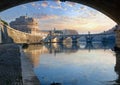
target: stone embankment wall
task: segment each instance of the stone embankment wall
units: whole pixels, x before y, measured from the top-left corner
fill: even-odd
[[[116,45],[119,49],[120,47],[120,27],[117,27],[116,31],[115,29],[116,37]]]
[[[2,43],[29,43],[27,44],[36,43],[41,43],[41,41],[49,34],[47,33],[42,32],[38,35],[32,34],[19,31],[14,29],[9,26],[4,24],[5,23],[0,22],[0,26],[2,39]]]
[[[14,44],[6,44],[4,45],[0,45],[0,85],[23,85],[22,82],[23,84],[22,79],[22,71],[21,66],[20,55],[20,51],[18,45]]]
[[[117,25],[116,30],[115,28],[116,38],[116,47],[120,48],[120,25]]]

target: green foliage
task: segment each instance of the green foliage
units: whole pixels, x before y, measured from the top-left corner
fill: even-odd
[[[6,25],[8,25],[8,23],[6,21],[2,20],[1,21]]]

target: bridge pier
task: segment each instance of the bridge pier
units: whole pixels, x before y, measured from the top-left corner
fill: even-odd
[[[103,37],[101,41],[103,44],[108,42],[106,37]]]
[[[104,32],[103,37],[101,41],[103,45],[104,44],[108,42],[106,35],[104,30]]]
[[[88,43],[92,44],[93,37],[89,34],[91,33],[89,31],[88,34],[86,37],[86,41],[87,45]]]
[[[78,38],[79,37],[75,36],[70,37],[72,38],[72,43],[78,43]]]
[[[64,40],[63,36],[59,38],[58,43],[63,43],[63,39]]]
[[[90,38],[86,38],[86,43],[92,43],[92,39]]]
[[[49,31],[49,35],[50,37],[48,41],[46,41],[51,43],[52,41],[52,37],[51,39],[52,35],[52,33],[53,32]]]
[[[72,39],[72,43],[78,43],[77,39]]]
[[[87,45],[88,43],[92,43],[93,37],[86,37],[86,41]]]
[[[77,50],[79,49],[79,47],[77,43],[72,43],[72,49]]]

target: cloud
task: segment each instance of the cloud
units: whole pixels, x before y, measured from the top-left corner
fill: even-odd
[[[62,9],[61,5],[57,6],[55,6],[51,5],[50,8],[55,9]]]
[[[55,3],[49,4],[52,2],[49,2],[43,1],[39,3],[35,3],[35,2],[31,3],[31,5],[36,8],[48,7],[47,6],[53,9],[61,9],[59,10],[64,12],[64,14],[60,16],[54,14],[56,13],[52,12],[54,13],[45,13],[47,12],[43,13],[39,12],[32,15],[36,18],[39,19],[40,24],[40,28],[44,30],[45,29],[47,29],[54,28],[54,27],[58,29],[72,29],[76,30],[80,33],[88,33],[86,32],[90,31],[94,33],[103,32],[105,30],[107,30],[113,27],[116,23],[108,18],[108,17],[105,16],[101,13],[89,7],[82,5],[78,6],[78,4],[71,2],[65,2],[65,7],[62,1],[61,3],[59,0],[55,0]],[[26,8],[26,6],[23,6],[23,8]],[[72,10],[67,10],[68,9],[70,8]],[[66,10],[68,11],[63,11],[64,10]],[[71,8],[72,7],[74,8]]]
[[[116,23],[112,21],[111,22],[109,18],[102,17],[104,16],[100,17],[101,15],[97,15],[100,16],[96,18],[97,17],[92,18],[90,17],[84,18],[76,16],[76,17],[63,16],[51,15],[45,15],[41,17],[40,21],[41,27],[39,28],[43,29],[47,29],[46,30],[50,28],[54,28],[54,27],[58,29],[72,29],[76,30],[80,33],[87,33],[89,31],[93,32],[91,33],[95,33],[104,32],[102,31],[107,30],[113,27]],[[41,20],[44,20],[44,22],[42,21]],[[101,20],[102,19],[104,20]]]
[[[76,3],[68,1],[66,1],[66,4],[71,7],[75,6],[76,4]]]
[[[50,20],[57,19],[59,17],[56,15],[50,15],[42,13],[38,14],[40,13],[36,14],[33,14],[35,18],[36,18],[43,21],[43,20],[47,20],[45,21]]]
[[[41,4],[39,3],[33,2],[32,1],[31,6],[36,9],[40,9]]]
[[[60,6],[62,5],[55,6],[51,5],[50,8],[55,9],[60,9],[64,11],[68,10],[67,9],[67,8]]]
[[[86,6],[81,6],[80,9],[82,10],[86,10]]]
[[[56,5],[51,5],[50,8],[55,9],[63,9],[61,3],[63,3],[59,0],[52,0],[54,1]]]
[[[35,5],[36,7],[36,3],[33,2],[33,3],[30,4],[34,7]]]
[[[25,5],[21,5],[22,8],[25,9],[28,7]]]
[[[54,0],[57,5],[60,5],[61,3],[61,1],[59,0]]]
[[[43,7],[47,7],[48,6],[48,2],[47,1],[43,1],[41,5]]]
[[[66,6],[64,7],[59,0],[55,0],[55,4],[50,4],[51,2],[47,3],[49,2],[44,1],[40,3],[31,3],[32,6],[38,8],[42,6],[43,7],[47,7],[49,5],[50,8],[55,9],[59,9],[63,11],[63,10],[67,10],[67,11],[65,11],[66,14],[61,16],[56,15],[53,13],[54,14],[44,13],[40,13],[36,14],[38,13],[33,14],[34,17],[38,19],[39,19],[40,23],[40,28],[44,30],[45,29],[47,29],[54,28],[54,27],[58,29],[72,29],[76,30],[80,33],[88,33],[86,32],[91,31],[95,33],[96,32],[102,32],[102,31],[110,29],[110,28],[116,24],[116,23],[111,20],[107,17],[105,16],[101,13],[89,7],[82,5],[78,6],[80,7],[75,8],[77,5],[76,3],[70,2],[65,2],[65,4],[70,7],[76,6],[73,8],[72,7],[70,11],[68,11],[67,8]],[[73,16],[72,16],[70,12],[71,12],[72,10],[73,15],[75,14],[75,16]],[[65,15],[67,14],[68,12],[68,15]],[[70,16],[69,14],[70,13]]]

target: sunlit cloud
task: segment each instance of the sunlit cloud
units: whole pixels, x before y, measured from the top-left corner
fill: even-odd
[[[47,7],[48,6],[48,2],[47,1],[43,1],[41,5],[43,7]]]
[[[40,21],[41,27],[39,28],[44,29],[49,30],[47,29],[52,28],[56,27],[55,28],[63,30],[64,29],[72,29],[76,30],[80,33],[87,33],[89,31],[93,31],[91,32],[96,33],[103,32],[105,30],[111,29],[109,27],[111,26],[112,28],[113,24],[116,24],[111,20],[110,22],[109,19],[108,19],[104,21],[99,21],[99,20],[101,17],[97,19],[95,18],[90,18],[92,17],[88,18],[74,17],[60,16],[55,16],[55,14],[53,18],[53,16],[46,17],[45,15],[44,20],[47,20],[44,22],[41,21],[41,23]],[[98,16],[100,16],[99,14]]]
[[[30,5],[34,8],[36,9],[40,9],[41,4],[39,3],[32,2]]]
[[[60,5],[61,3],[61,1],[59,0],[54,0],[56,4]]]
[[[25,5],[21,5],[22,8],[25,9],[28,7]]]
[[[34,16],[36,19],[43,20],[48,20],[57,19],[59,17],[55,15],[49,15],[41,13],[42,14],[34,14]]]
[[[31,16],[39,20],[40,25],[40,29],[43,30],[48,30],[54,28],[54,27],[58,29],[72,29],[76,30],[80,33],[87,33],[88,31],[92,31],[94,33],[103,32],[101,31],[107,30],[113,27],[113,26],[117,24],[109,18],[107,17],[103,14],[91,8],[84,5],[79,4],[72,2],[67,2],[69,1],[64,2],[60,2],[60,0],[49,0],[51,1],[47,1],[33,2],[28,4],[22,5],[19,7],[18,5],[18,8],[14,8],[12,12],[12,10],[5,13],[1,13],[0,15],[4,16],[5,17],[4,19],[10,22],[10,20],[11,20],[20,16],[22,16],[26,14],[27,13]],[[12,19],[7,18],[9,17],[12,17]],[[6,16],[3,15],[7,14],[6,15]],[[16,14],[15,12],[16,10]],[[44,8],[46,9],[43,9]],[[20,10],[22,11],[19,11]]]
[[[36,3],[32,2],[34,3],[31,3],[32,6],[36,6]]]
[[[60,9],[62,11],[67,11],[67,8],[62,6],[60,1],[57,1],[57,5],[50,5],[49,7],[53,9]]]
[[[61,8],[65,11],[67,11],[67,8]]]
[[[57,4],[55,5],[50,5],[50,8],[55,9],[63,9],[61,5],[62,2],[59,0],[55,0],[53,1]]]
[[[63,8],[59,5],[60,6],[55,6],[51,5],[50,8],[57,9],[61,9]]]
[[[66,4],[71,7],[75,6],[76,4],[76,3],[68,1],[66,1]]]

